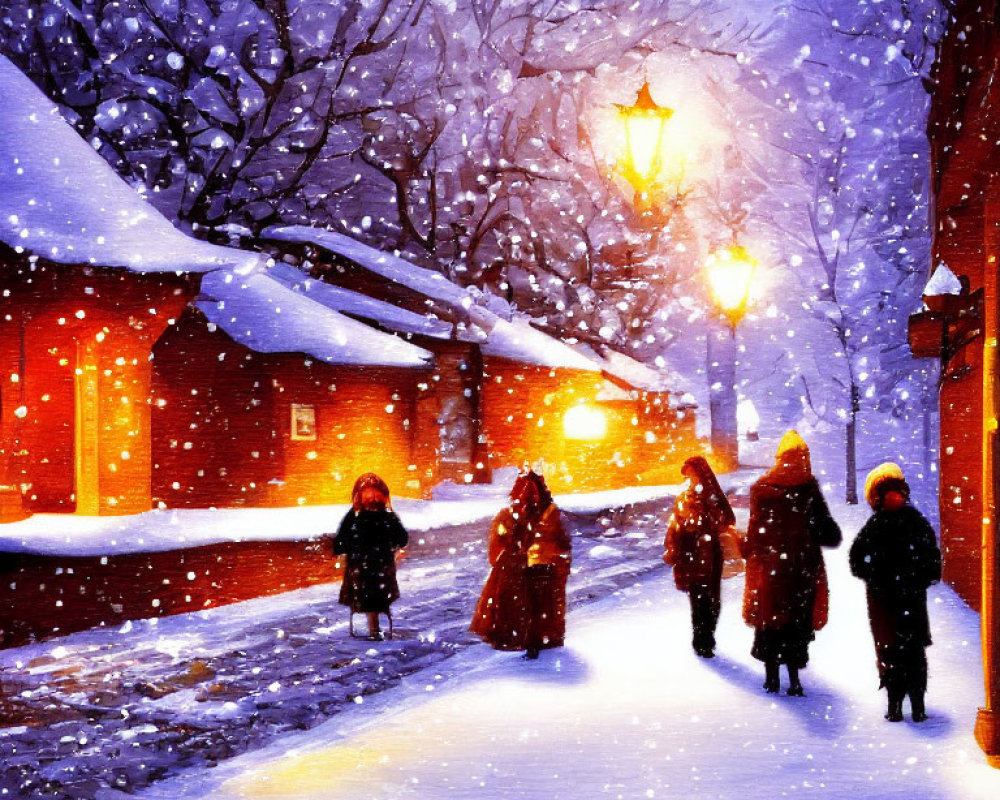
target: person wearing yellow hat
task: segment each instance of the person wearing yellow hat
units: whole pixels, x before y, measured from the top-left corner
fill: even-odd
[[[881,688],[886,687],[888,698],[887,720],[897,722],[903,719],[902,702],[909,694],[913,721],[920,722],[926,719],[925,696],[927,681],[926,647],[932,644],[926,601],[926,589],[941,578],[941,555],[933,528],[918,510],[909,503],[910,490],[900,467],[888,461],[873,469],[866,478],[865,498],[874,512],[859,533],[850,549],[849,561],[852,574],[865,581],[870,623],[875,649]]]
[[[841,532],[830,512],[816,479],[812,473],[808,445],[794,429],[785,434],[778,447],[775,466],[751,486],[749,524],[740,549],[746,562],[743,614],[745,622],[756,630],[751,654],[765,664],[764,690],[776,694],[780,688],[779,667],[785,663],[789,678],[788,695],[805,695],[798,673],[808,663],[808,646],[817,631],[826,624],[828,609],[828,585],[821,547],[835,547],[841,543]]]

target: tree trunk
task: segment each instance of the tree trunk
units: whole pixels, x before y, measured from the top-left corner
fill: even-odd
[[[852,384],[851,389],[851,408],[849,420],[846,427],[846,474],[845,478],[846,486],[845,501],[852,506],[858,504],[857,481],[856,446],[856,435],[857,417],[860,406],[859,399],[859,391],[857,386]]]
[[[724,330],[709,331],[707,373],[710,391],[711,447],[717,470],[728,471],[738,468],[738,433],[737,426],[736,361],[735,328],[728,324]]]

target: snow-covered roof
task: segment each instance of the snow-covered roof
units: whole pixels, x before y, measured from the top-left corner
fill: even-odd
[[[461,309],[474,316],[478,299],[484,299],[494,313],[502,313],[509,310],[500,298],[475,298],[471,292],[447,279],[444,275],[418,266],[398,256],[381,251],[338,232],[308,226],[295,225],[269,227],[264,232],[264,236],[281,241],[315,244],[348,259],[370,271],[398,284],[405,286],[430,298],[435,299],[452,308]],[[496,304],[502,304],[502,310]]]
[[[608,348],[603,348],[603,352],[599,353],[589,346],[583,344],[576,346],[579,352],[599,363],[605,374],[621,381],[638,390],[676,395],[691,394],[692,387],[686,378],[669,369],[652,367],[631,357]]]
[[[946,264],[942,260],[938,265],[935,271],[925,287],[923,292],[923,296],[958,295],[962,293],[962,285],[959,280]]]
[[[458,286],[439,273],[419,267],[398,256],[382,252],[337,232],[305,226],[287,226],[267,228],[263,235],[279,241],[312,243],[344,257],[393,282],[406,286],[423,295],[435,299],[452,308],[462,310],[474,324],[472,328],[458,332],[457,339],[480,341],[484,355],[504,358],[530,365],[588,371],[601,371],[601,365],[553,337],[531,326],[527,318],[515,316],[506,302],[497,297]],[[289,273],[283,269],[278,272],[278,280],[288,281]],[[387,326],[392,327],[391,319],[386,317]]]
[[[637,389],[654,392],[689,393],[691,389],[686,379],[673,372],[655,368],[619,352],[608,349],[601,356],[605,371],[609,374],[624,381]]]
[[[262,272],[244,276],[228,272],[211,272],[203,278],[200,297],[194,303],[211,322],[217,325],[237,342],[257,352],[270,353],[305,353],[329,364],[411,367],[426,367],[433,354],[389,334],[381,333],[366,325],[336,312],[291,289]]]
[[[267,270],[267,275],[292,290],[305,296],[329,309],[376,322],[389,329],[403,333],[420,334],[436,338],[450,338],[453,328],[451,324],[430,315],[421,315],[368,296],[312,278],[296,267],[283,263],[277,263]]]
[[[510,321],[497,318],[492,328],[488,331],[486,341],[480,346],[484,355],[505,358],[527,364],[551,368],[562,368],[594,372],[601,371],[601,365],[582,355],[564,343],[532,327],[526,318],[516,318]]]
[[[242,272],[250,272],[263,263],[262,255],[204,243],[184,234],[123,181],[93,148],[64,120],[56,106],[6,58],[0,54],[0,240],[11,247],[60,263],[123,267],[138,272],[203,272],[221,268]]]

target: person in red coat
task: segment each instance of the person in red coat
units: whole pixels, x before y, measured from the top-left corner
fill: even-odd
[[[382,638],[379,622],[379,613],[389,614],[392,603],[399,598],[395,561],[396,553],[408,544],[408,535],[398,517],[391,509],[389,488],[381,478],[373,473],[365,473],[357,479],[352,492],[352,507],[345,516],[332,542],[333,554],[346,556],[346,565],[339,598],[340,603],[350,607],[352,613],[364,613],[367,618],[370,639],[377,640]]]
[[[491,568],[475,610],[470,629],[498,650],[526,650],[526,658],[537,658],[541,649],[558,647],[564,644],[566,603],[565,590],[571,562],[571,544],[562,522],[561,515],[542,476],[530,471],[518,476],[510,495],[511,503],[493,519],[489,535],[489,560]]]
[[[687,459],[680,472],[686,480],[685,488],[677,498],[670,517],[664,542],[664,562],[673,567],[675,586],[689,595],[693,632],[693,648],[700,657],[709,658],[714,656],[716,627],[721,607],[721,581],[723,562],[721,534],[736,523],[733,511],[708,462],[701,455]]]
[[[789,678],[788,695],[804,695],[798,672],[808,663],[808,647],[816,631],[826,625],[828,609],[828,585],[821,547],[835,547],[841,543],[841,532],[833,518],[812,472],[808,447],[796,431],[789,431],[781,440],[773,467],[752,486],[750,494],[750,513],[747,534],[740,547],[746,562],[746,577],[743,612],[745,622],[755,629],[752,655],[765,663],[765,690],[771,694],[780,691],[779,664],[786,664]]]
[[[902,702],[909,694],[913,721],[920,722],[927,718],[924,700],[927,682],[926,647],[932,644],[926,598],[927,587],[941,579],[941,555],[934,531],[922,514],[909,503],[910,491],[899,465],[889,462],[875,468],[866,479],[865,497],[874,512],[859,533],[850,550],[849,561],[852,573],[866,583],[870,625],[874,642],[881,687],[886,687],[888,699],[887,721],[903,721]]]

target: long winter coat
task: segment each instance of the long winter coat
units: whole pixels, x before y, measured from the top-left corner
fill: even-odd
[[[355,613],[388,612],[391,604],[400,596],[396,577],[395,552],[407,544],[408,536],[397,515],[391,511],[355,511],[351,509],[345,516],[332,543],[333,554],[346,556],[345,571],[338,602],[349,607]]]
[[[926,602],[926,588],[941,579],[941,556],[933,529],[917,509],[908,504],[895,511],[884,510],[876,512],[865,524],[852,545],[849,556],[851,572],[866,583],[870,622],[882,677],[888,660],[886,656],[893,651],[928,646],[932,644]]]
[[[677,498],[669,521],[664,543],[664,561],[673,567],[673,575],[676,587],[681,591],[688,592],[695,586],[708,587],[713,591],[713,599],[719,598],[723,561],[723,555],[720,536],[732,523],[731,511],[727,514],[721,507],[689,488]]]
[[[489,558],[491,569],[475,611],[470,630],[483,638],[496,649],[506,650],[541,649],[562,646],[565,634],[565,589],[571,561],[571,544],[562,522],[560,511],[553,503],[532,520],[517,519],[509,507],[500,512],[493,521],[489,536]]]
[[[807,473],[803,475],[776,467],[756,482],[750,491],[750,516],[746,536],[740,547],[746,562],[746,577],[743,613],[746,623],[760,631],[790,627],[809,640],[813,633],[826,624],[828,609],[828,587],[824,562],[820,547],[835,547],[841,542],[841,533],[821,493],[816,479]]]

